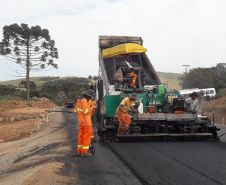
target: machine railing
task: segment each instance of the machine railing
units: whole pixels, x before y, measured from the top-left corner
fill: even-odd
[[[215,112],[212,110],[203,110],[202,112],[202,116],[204,116],[203,113],[206,112],[212,112],[213,114],[213,120],[212,121],[214,126],[215,122],[214,124],[215,118]]]

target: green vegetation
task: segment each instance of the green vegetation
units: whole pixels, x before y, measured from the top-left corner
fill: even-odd
[[[35,97],[44,97],[49,99],[53,102],[58,105],[62,105],[64,100],[68,99],[72,99],[77,100],[78,96],[79,98],[80,93],[88,89],[90,85],[86,84],[80,84],[72,82],[69,82],[65,81],[67,82],[62,82],[62,83],[58,85],[52,84],[45,84],[41,90],[37,90],[29,92],[31,97],[37,96]]]
[[[13,88],[15,87],[10,87],[2,85],[0,85],[0,103],[5,102],[16,100],[21,100],[26,98],[26,92],[22,90],[18,89]]]
[[[216,98],[220,98],[226,96],[226,88],[223,88],[219,90],[216,96]]]
[[[54,84],[58,84],[64,82],[72,82],[88,84],[90,82],[86,79],[88,78],[80,77],[50,77],[46,76],[48,77],[30,77],[30,81],[32,81],[37,85],[37,89],[41,90],[43,86],[45,83]],[[25,81],[27,79],[23,78],[19,78],[21,79],[5,81],[0,82],[0,85],[4,85],[9,86],[7,85],[12,85],[17,88],[19,88],[19,83],[20,85],[21,81]]]
[[[37,88],[37,86],[35,82],[33,81],[29,81],[30,90],[36,90]],[[27,88],[27,81],[21,81],[21,83],[19,85],[20,88]]]
[[[184,88],[215,88],[217,92],[218,91],[221,89],[222,89],[226,88],[226,77],[225,79],[226,73],[226,63],[219,63],[215,66],[210,68],[197,68],[191,69],[188,73],[184,73],[179,79],[180,81],[180,85]]]
[[[2,96],[0,99],[0,104],[6,102],[11,102],[15,100],[21,100],[16,98],[11,96],[11,98],[10,96],[7,100],[7,97],[5,100]],[[3,99],[2,100],[2,98],[3,98]]]
[[[63,82],[59,85],[51,84],[45,84],[42,89],[38,90],[34,90],[30,91],[30,97],[44,97],[49,99],[53,102],[58,105],[63,105],[63,101],[67,99],[72,99],[77,100],[78,96],[79,98],[80,93],[88,89],[90,85],[86,84],[80,84],[72,82],[69,82],[65,81],[67,82]],[[12,88],[7,86],[1,85],[0,86],[0,102],[4,102],[16,100],[26,100],[26,92],[23,90],[17,89],[13,87]]]

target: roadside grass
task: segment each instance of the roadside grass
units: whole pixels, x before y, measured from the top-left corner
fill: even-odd
[[[4,99],[0,99],[0,104],[6,102],[12,102],[13,100]]]
[[[6,102],[20,101],[22,101],[22,99],[17,96],[11,96],[3,95],[5,96],[0,96],[0,104]]]

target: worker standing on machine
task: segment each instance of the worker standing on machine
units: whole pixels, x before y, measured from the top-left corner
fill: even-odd
[[[136,93],[133,93],[132,95],[123,99],[116,111],[116,114],[118,118],[119,122],[118,134],[127,134],[127,131],[131,123],[130,115],[128,113],[131,107],[136,113],[138,111],[132,106],[135,105],[135,100],[139,98],[138,97]]]
[[[190,97],[186,99],[186,101],[188,105],[188,106],[192,112],[193,113],[197,113],[198,105],[198,98],[197,100],[198,95],[197,92],[192,92],[194,93],[190,94]]]
[[[90,142],[90,130],[91,126],[92,126],[90,113],[97,107],[95,106],[90,107],[89,103],[88,102],[94,95],[94,91],[90,89],[86,91],[85,91],[82,97],[79,98],[81,99],[78,99],[75,110],[72,110],[69,112],[73,113],[77,112],[77,113],[79,124],[78,142],[77,155],[86,157],[90,157],[93,155],[89,153],[88,153]]]
[[[132,82],[128,81],[130,82],[127,82],[128,86],[133,87],[134,87],[134,86],[136,82],[137,76],[134,72],[129,72],[131,73],[127,73],[126,76],[130,76],[134,77]],[[130,68],[134,68],[132,69],[136,70],[140,67],[133,67],[129,64],[130,60],[130,56],[128,55],[125,56],[125,61],[126,65]]]

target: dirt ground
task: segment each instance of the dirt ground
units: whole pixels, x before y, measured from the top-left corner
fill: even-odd
[[[9,109],[8,113],[14,113],[12,114],[16,113],[14,114],[19,113],[28,113],[26,114],[40,113],[45,112],[45,109],[37,108],[30,107],[28,108],[22,108],[10,110]]]
[[[222,98],[215,100],[204,102],[200,104],[198,108],[199,114],[203,113],[202,112],[202,110],[213,110],[215,114],[215,123],[218,124],[222,124],[226,125],[226,97],[222,97]],[[211,113],[205,112],[204,114],[210,117],[210,118],[213,122],[213,114]]]
[[[18,184],[23,185],[43,184],[41,185],[63,184],[67,184],[67,181],[76,181],[76,178],[74,177],[69,178],[62,173],[62,169],[65,168],[65,164],[63,161],[66,155],[71,152],[71,147],[69,147],[69,143],[65,143],[68,138],[68,133],[67,129],[60,126],[59,120],[64,121],[64,119],[61,114],[55,114],[51,116],[51,120],[47,126],[47,124],[42,127],[40,132],[34,133],[31,137],[27,137],[23,139],[10,142],[0,143],[0,184],[7,185],[14,185]],[[19,123],[14,122],[16,126],[20,131],[20,126],[24,131],[32,129],[31,125],[26,120]],[[75,166],[71,167],[75,169]],[[73,164],[67,164],[70,165],[75,165]]]
[[[20,139],[22,139],[33,134],[34,133],[38,132],[43,125],[46,124],[45,120],[44,120],[41,118],[35,118],[37,119],[30,120],[16,121],[8,123],[4,123],[0,124],[0,143],[12,141]]]
[[[2,143],[12,141],[22,139],[31,135],[37,132],[41,129],[41,127],[47,123],[47,115],[51,115],[44,111],[47,109],[53,109],[55,106],[52,102],[48,101],[26,102],[21,101],[17,101],[15,102],[7,102],[0,104],[0,120],[1,118],[0,127],[0,143]]]

